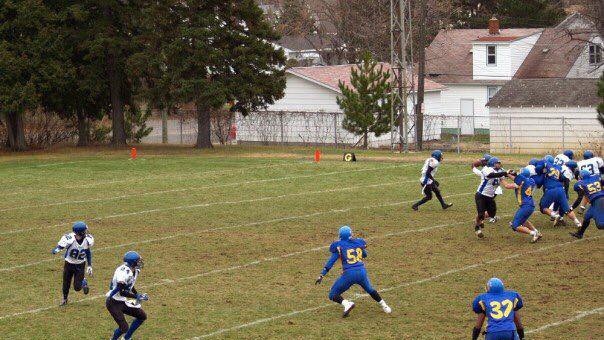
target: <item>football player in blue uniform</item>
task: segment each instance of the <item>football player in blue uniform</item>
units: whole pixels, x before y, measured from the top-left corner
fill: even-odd
[[[561,215],[551,209],[550,206],[554,203],[558,204],[562,213],[566,215],[574,221],[578,228],[582,225],[575,215],[568,203],[565,193],[561,177],[562,175],[562,167],[558,165],[554,164],[554,159],[551,155],[547,155],[544,159],[542,170],[544,177],[543,185],[544,187],[544,194],[540,202],[540,211],[544,214],[554,218],[554,225],[556,225],[560,219]],[[539,167],[537,167],[537,173],[539,173]]]
[[[128,251],[123,258],[124,263],[117,267],[115,271],[110,285],[110,289],[106,295],[106,307],[112,317],[118,325],[118,326],[110,340],[118,340],[124,333],[124,340],[131,340],[133,334],[143,323],[147,318],[146,312],[142,309],[141,302],[149,300],[148,294],[139,294],[134,287],[138,278],[143,265],[143,259],[136,251]],[[129,326],[124,315],[135,317]]]
[[[347,317],[351,311],[355,306],[354,302],[344,299],[341,295],[348,290],[352,285],[356,284],[362,287],[373,299],[379,303],[385,313],[391,313],[391,309],[372,286],[369,280],[363,261],[367,256],[365,239],[359,238],[352,238],[352,229],[348,226],[342,226],[339,230],[339,240],[333,242],[330,246],[331,257],[329,258],[315,284],[320,284],[325,276],[339,258],[342,264],[343,273],[334,283],[329,293],[329,299],[343,306],[343,317]]]
[[[534,201],[532,196],[536,185],[533,179],[531,179],[531,173],[529,169],[525,167],[517,175],[513,172],[508,172],[508,177],[513,179],[514,183],[509,183],[502,181],[503,185],[508,189],[515,189],[517,199],[519,206],[510,225],[514,231],[532,236],[531,242],[534,243],[541,239],[542,235],[532,224],[529,220],[535,209]]]
[[[439,183],[434,177],[443,158],[442,151],[438,150],[432,151],[431,157],[426,160],[422,168],[420,183],[422,187],[422,192],[424,196],[421,200],[413,204],[412,209],[417,211],[421,205],[432,199],[432,193],[433,191],[441,205],[442,209],[447,209],[451,207],[453,203],[445,203],[439,188]]]
[[[503,283],[499,278],[491,278],[487,283],[487,292],[479,295],[475,298],[472,304],[472,309],[478,316],[475,327],[473,328],[472,339],[477,340],[480,334],[485,319],[487,319],[486,335],[485,340],[524,340],[524,330],[521,321],[519,311],[523,306],[523,301],[519,293],[511,290],[505,290]]]
[[[80,221],[73,224],[71,233],[68,233],[62,236],[57,245],[50,253],[56,254],[65,249],[62,290],[63,298],[60,304],[62,307],[68,303],[68,297],[72,279],[75,292],[83,290],[84,294],[89,294],[89,288],[88,283],[85,277],[85,272],[91,277],[93,273],[92,262],[92,255],[91,248],[94,244],[94,239],[92,235],[88,233],[88,227],[85,223]]]
[[[590,202],[590,206],[585,213],[582,225],[576,233],[571,233],[572,236],[581,239],[583,236],[585,231],[588,227],[591,219],[595,219],[594,220],[598,229],[604,229],[604,192],[602,189],[602,184],[599,175],[593,175],[587,170],[585,169],[580,171],[580,180],[575,185],[575,191],[582,191]]]

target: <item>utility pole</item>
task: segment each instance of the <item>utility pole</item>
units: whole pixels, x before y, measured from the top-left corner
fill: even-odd
[[[409,78],[407,74],[408,70],[407,48],[411,33],[409,16],[410,10],[410,0],[391,0],[390,4],[391,22],[391,55],[392,81],[391,102],[393,103],[391,111],[391,121],[392,125],[391,136],[391,146],[393,150],[396,144],[395,139],[395,116],[398,120],[398,125],[400,136],[400,146],[404,151],[408,151],[408,110],[407,105]]]
[[[425,76],[425,57],[426,33],[427,7],[426,0],[418,0],[419,12],[419,26],[418,43],[419,47],[418,56],[419,57],[418,68],[417,103],[415,107],[415,114],[416,120],[415,124],[416,130],[416,142],[417,150],[423,150],[423,144],[424,114],[423,110],[424,104]]]

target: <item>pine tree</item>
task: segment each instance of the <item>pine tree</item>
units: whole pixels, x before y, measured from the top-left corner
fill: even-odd
[[[458,27],[469,28],[486,28],[489,20],[492,16],[496,16],[500,21],[502,27],[510,28],[517,27],[538,28],[552,26],[558,23],[565,15],[564,9],[562,3],[558,1],[537,0],[455,0],[453,5],[456,10],[452,13],[454,21]]]
[[[391,87],[390,82],[390,74],[383,69],[383,65],[379,65],[371,56],[369,53],[365,53],[362,62],[351,70],[351,82],[352,88],[347,87],[343,82],[339,81],[339,87],[343,95],[336,100],[338,104],[344,113],[343,127],[348,131],[357,135],[362,135],[364,148],[368,148],[368,133],[374,133],[377,137],[389,131],[391,127],[390,116],[390,111],[391,107],[390,94]]]

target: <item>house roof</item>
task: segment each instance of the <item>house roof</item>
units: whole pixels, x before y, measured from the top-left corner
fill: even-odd
[[[523,79],[555,77],[566,77],[569,72],[581,54],[590,38],[590,34],[583,29],[580,31],[561,24],[572,23],[568,19],[556,27],[545,29],[530,52],[516,73],[514,77]]]
[[[480,42],[508,42],[516,40],[522,37],[514,36],[487,36],[485,37],[481,37],[475,40],[475,41]]]
[[[430,75],[431,79],[443,84],[450,83],[495,83],[492,81],[478,81],[472,79],[473,69],[472,43],[478,39],[484,39],[497,37],[497,39],[517,39],[535,34],[543,30],[538,28],[523,28],[519,29],[501,29],[499,35],[489,35],[488,29],[453,29],[441,30],[430,45],[426,50],[426,73]]]
[[[320,85],[340,93],[339,86],[339,81],[342,81],[346,86],[351,87],[351,70],[357,66],[354,64],[348,64],[344,65],[323,66],[301,67],[296,67],[288,69],[288,72],[314,82]],[[427,78],[425,80],[425,91],[440,91],[446,88],[442,85]],[[387,63],[380,63],[386,71],[390,70],[390,65]],[[413,84],[417,84],[417,76],[415,76]]]
[[[597,106],[602,100],[597,94],[597,85],[598,79],[566,78],[556,78],[554,79],[514,79],[510,81],[500,89],[487,105],[491,107],[527,107],[536,106],[557,107],[573,106],[588,107]]]

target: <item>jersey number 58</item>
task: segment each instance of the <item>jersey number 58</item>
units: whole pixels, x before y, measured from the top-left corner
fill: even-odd
[[[354,264],[358,262],[362,262],[362,250],[361,248],[357,248],[355,249],[348,249],[346,254],[347,256],[347,260],[348,264]]]

